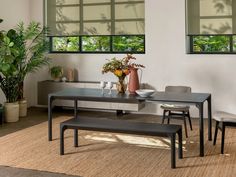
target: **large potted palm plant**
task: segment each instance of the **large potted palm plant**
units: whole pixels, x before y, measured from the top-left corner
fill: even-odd
[[[20,105],[20,117],[23,117],[27,115],[27,103],[23,93],[24,93],[24,80],[27,74],[31,73],[36,71],[43,66],[48,64],[49,62],[49,58],[45,55],[49,48],[49,43],[46,38],[45,36],[47,32],[47,28],[43,27],[38,23],[36,22],[32,22],[27,26],[25,27],[24,23],[22,21],[15,30],[16,33],[12,36],[13,40],[20,50],[20,52],[18,56],[17,56],[19,76],[20,77],[19,88],[19,92],[18,97]]]

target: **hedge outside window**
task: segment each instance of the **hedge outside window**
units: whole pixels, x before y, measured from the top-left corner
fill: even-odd
[[[220,53],[222,54],[235,53],[235,45],[234,34],[236,34],[236,0],[186,0],[186,21],[187,43],[187,53]]]
[[[128,53],[126,52],[135,53],[143,53],[145,52],[144,9],[144,0],[45,0],[45,22],[50,30],[51,52],[62,52],[91,53]]]

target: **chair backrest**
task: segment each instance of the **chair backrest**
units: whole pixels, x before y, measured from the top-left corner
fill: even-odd
[[[185,93],[191,93],[191,87],[185,86],[166,86],[165,88],[165,92],[170,92]]]

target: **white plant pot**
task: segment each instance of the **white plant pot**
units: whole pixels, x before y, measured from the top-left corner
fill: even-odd
[[[5,121],[8,122],[15,122],[19,121],[19,104],[18,102],[15,102],[11,103],[5,103]]]
[[[19,102],[19,117],[26,117],[27,115],[27,100],[25,99],[21,100]]]

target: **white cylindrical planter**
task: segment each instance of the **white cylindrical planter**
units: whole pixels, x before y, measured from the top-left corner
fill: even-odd
[[[19,102],[19,117],[26,117],[27,115],[27,100],[25,99],[21,100]]]
[[[5,121],[8,122],[15,122],[19,121],[19,103],[17,102],[13,102],[15,103],[5,103]]]

